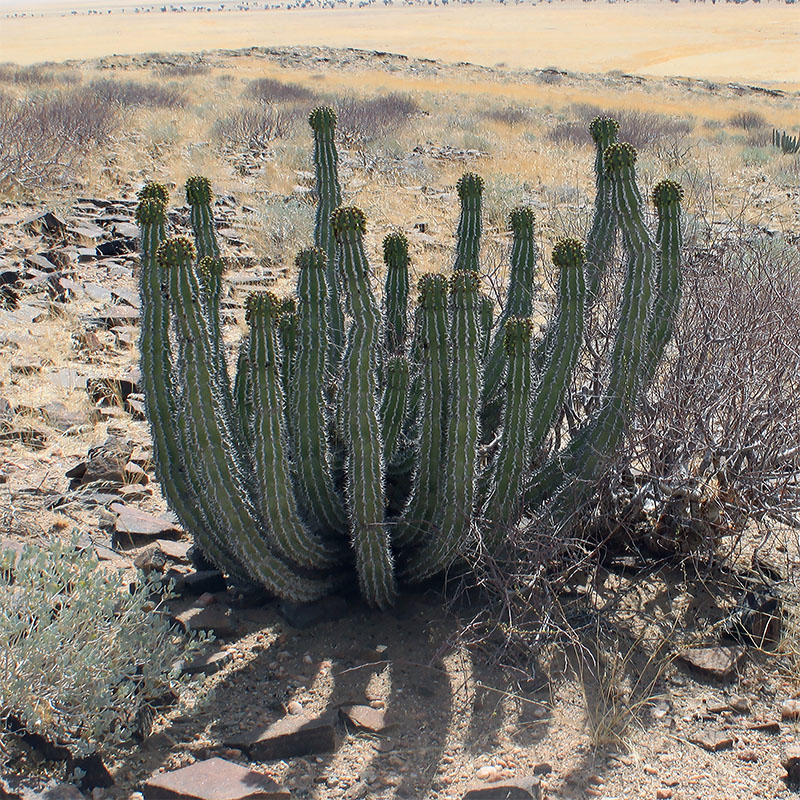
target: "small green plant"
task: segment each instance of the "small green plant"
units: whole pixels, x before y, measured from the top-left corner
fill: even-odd
[[[96,556],[73,541],[64,543],[53,540],[46,550],[28,545],[18,557],[6,551],[0,559],[0,725],[12,718],[28,731],[42,736],[52,743],[66,746],[77,757],[130,739],[140,714],[149,704],[182,687],[179,662],[194,653],[204,640],[177,634],[163,613],[153,607],[154,583],[143,579],[130,587],[121,587],[118,574],[100,568]]]
[[[586,245],[572,238],[558,242],[551,255],[559,277],[554,318],[537,340],[531,318],[537,257],[532,209],[519,207],[508,215],[512,244],[510,279],[500,314],[481,289],[480,264],[484,183],[470,172],[457,182],[461,208],[452,273],[422,275],[417,286],[418,308],[409,314],[409,252],[406,237],[395,233],[384,239],[385,288],[380,303],[374,292],[364,240],[367,219],[359,208],[343,207],[334,134],[337,115],[327,107],[312,111],[317,205],[313,246],[297,255],[297,294],[282,300],[270,293],[255,294],[246,303],[250,331],[240,345],[234,381],[229,376],[219,310],[223,265],[215,233],[209,180],[195,176],[185,184],[194,238],[167,238],[166,187],[150,183],[143,189],[136,217],[142,229],[142,374],[157,471],[166,499],[209,558],[235,580],[254,580],[278,596],[298,602],[316,599],[349,581],[347,567],[354,566],[364,598],[377,608],[392,604],[400,582],[417,582],[457,564],[482,541],[495,548],[522,516],[548,505],[559,515],[568,515],[587,488],[603,474],[668,343],[681,292],[680,186],[670,181],[659,182],[652,195],[659,217],[655,237],[647,227],[635,175],[635,150],[616,141],[617,122],[603,117],[592,122],[597,192],[593,222]],[[624,255],[624,276],[607,385],[597,411],[558,451],[552,446],[564,399],[584,345],[584,324],[620,238]]]
[[[800,135],[793,136],[784,131],[774,129],[772,136],[772,145],[780,149],[785,154],[795,154],[800,152]]]

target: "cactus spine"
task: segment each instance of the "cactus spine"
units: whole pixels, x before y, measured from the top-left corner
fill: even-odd
[[[235,580],[253,579],[278,596],[298,602],[319,598],[343,581],[341,569],[354,564],[362,594],[372,606],[386,607],[397,593],[395,569],[406,581],[418,581],[456,563],[482,532],[487,546],[496,546],[521,516],[549,502],[559,515],[574,509],[575,490],[597,478],[620,440],[636,402],[651,381],[669,341],[680,296],[680,187],[665,180],[653,191],[660,224],[654,241],[645,225],[630,146],[615,144],[616,123],[600,119],[591,126],[597,149],[597,198],[589,243],[564,239],[552,251],[559,281],[554,319],[539,342],[533,343],[531,316],[536,256],[532,211],[518,208],[509,216],[513,239],[508,294],[495,324],[493,303],[479,291],[482,179],[468,173],[457,183],[461,207],[453,275],[422,275],[412,335],[408,332],[409,244],[400,233],[384,239],[386,282],[381,306],[373,295],[364,243],[365,218],[360,210],[341,206],[332,110],[316,109],[311,115],[319,205],[313,247],[299,253],[296,297],[279,300],[270,293],[251,296],[246,306],[250,332],[240,344],[234,381],[228,376],[219,309],[223,265],[214,231],[211,188],[205,179],[191,178],[186,186],[196,247],[186,238],[166,239],[165,188],[146,185],[136,215],[142,230],[142,372],[157,469],[166,499],[209,558]],[[626,267],[607,384],[600,407],[556,454],[549,453],[565,395],[582,352],[585,323],[620,234]]]

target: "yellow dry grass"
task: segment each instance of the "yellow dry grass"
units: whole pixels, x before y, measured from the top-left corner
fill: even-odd
[[[114,13],[98,15],[69,12],[82,6],[64,1],[36,7],[37,16],[0,19],[3,59],[23,64],[153,51],[185,51],[256,46],[319,45],[387,50],[412,56],[523,68],[541,68],[551,66],[590,73],[614,70],[658,76],[681,75],[729,81],[800,85],[800,15],[796,6],[775,3],[754,5],[648,2],[617,4],[586,3],[569,0],[553,5],[492,5],[405,6],[236,12],[182,13],[132,13],[132,2],[123,14],[118,3],[108,4]],[[26,0],[14,0],[0,5],[1,11],[25,7]]]

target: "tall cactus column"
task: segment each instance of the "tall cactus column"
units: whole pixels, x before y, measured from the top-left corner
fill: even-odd
[[[380,426],[378,421],[377,374],[377,359],[382,337],[382,328],[377,306],[368,281],[369,267],[363,245],[363,238],[366,228],[365,216],[359,208],[344,207],[336,210],[332,216],[332,224],[339,249],[339,259],[344,275],[348,313],[352,317],[343,365],[343,409],[342,420],[348,448],[347,463],[347,498],[359,580],[363,595],[370,604],[382,608],[391,604],[396,593],[388,534],[385,522],[384,475]]]
[[[342,196],[338,175],[338,155],[334,141],[336,115],[332,108],[320,107],[314,109],[309,116],[309,123],[314,135],[314,162],[316,179],[317,207],[314,234],[314,244],[324,252],[327,260],[327,275],[329,346],[328,361],[331,369],[338,363],[344,344],[344,316],[340,296],[340,281],[336,261],[336,242],[331,222],[331,214],[341,205]]]
[[[383,241],[383,252],[386,274],[384,297],[386,332],[385,345],[388,354],[399,354],[404,349],[407,333],[407,310],[409,291],[409,266],[408,241],[402,233],[394,233],[386,236]]]
[[[480,427],[479,420],[479,407],[481,382],[479,314],[479,277],[474,271],[461,271],[453,274],[451,281],[451,311],[450,330],[451,358],[449,392],[449,410],[447,428],[444,489],[440,494],[435,519],[439,527],[410,559],[405,573],[408,580],[419,580],[436,573],[456,559],[468,540],[474,510]]]
[[[457,189],[461,205],[461,209],[457,232],[456,253],[453,271],[470,271],[478,273],[480,269],[480,253],[482,222],[482,195],[484,184],[482,178],[473,173],[466,173],[458,180]]]

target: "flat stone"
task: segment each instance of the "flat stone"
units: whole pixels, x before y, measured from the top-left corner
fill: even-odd
[[[52,427],[61,432],[65,432],[73,428],[90,423],[89,417],[83,410],[70,410],[67,406],[60,402],[53,402],[46,405],[42,408],[42,413],[45,419]]]
[[[135,240],[126,238],[116,238],[109,241],[103,242],[97,245],[96,249],[99,256],[108,257],[120,256],[133,251],[137,250],[137,244]]]
[[[800,719],[800,699],[786,699],[781,706],[781,719],[785,721],[795,721]]]
[[[120,302],[135,308],[140,308],[140,295],[138,290],[130,289],[119,286],[111,288],[112,297]]]
[[[138,239],[140,235],[140,230],[137,224],[129,222],[115,222],[112,227],[114,234],[122,238],[131,239]]]
[[[24,261],[25,267],[33,268],[47,273],[58,272],[59,267],[46,257],[40,254],[30,254],[25,257]]]
[[[217,650],[212,652],[200,655],[183,666],[183,672],[190,675],[199,674],[209,675],[217,672],[233,659],[229,651]]]
[[[163,572],[167,559],[166,555],[156,544],[146,547],[146,548],[136,555],[133,562],[135,567],[141,570],[146,576],[152,572]]]
[[[98,226],[88,223],[84,223],[79,226],[68,226],[67,231],[73,240],[78,246],[89,247],[94,245],[105,236],[104,230]]]
[[[59,236],[63,236],[67,229],[66,223],[49,210],[24,219],[22,223],[23,227],[30,233],[39,234],[47,233]]]
[[[81,388],[85,388],[87,384],[87,377],[74,369],[68,368],[62,368],[48,373],[46,377],[48,381],[56,387],[71,390]]]
[[[83,285],[83,291],[93,300],[104,303],[110,303],[112,300],[112,295],[110,290],[98,284],[90,282],[85,282]]]
[[[153,515],[122,503],[112,503],[110,509],[118,515],[115,525],[116,533],[127,534],[135,536],[158,536],[168,533],[177,534],[178,530],[173,522],[166,518]]]
[[[158,546],[166,556],[172,560],[184,562],[188,562],[188,551],[193,544],[189,541],[176,541],[164,539],[157,539],[154,544]]]
[[[785,756],[782,760],[781,764],[788,774],[788,781],[793,784],[800,784],[800,743],[787,744]]]
[[[688,666],[697,671],[723,681],[731,679],[746,655],[746,649],[741,646],[721,646],[716,646],[700,648],[691,648],[683,652],[679,656]]]
[[[697,745],[710,752],[717,752],[723,750],[730,749],[733,744],[733,737],[718,731],[705,729],[689,736],[689,741]]]
[[[469,785],[461,800],[538,800],[541,796],[541,787],[538,777],[522,777],[520,778],[504,779],[498,782],[486,783],[480,782]]]
[[[187,632],[194,631],[210,631],[220,638],[228,638],[235,635],[237,631],[237,627],[229,609],[216,604],[206,607],[194,606],[179,614],[174,618],[184,627]]]
[[[52,780],[46,782],[36,778],[8,776],[1,776],[0,781],[0,797],[10,800],[84,800],[84,795],[75,785],[60,783]]]
[[[236,737],[224,742],[225,746],[239,749],[255,760],[268,761],[336,751],[335,714],[331,712],[316,718],[300,715],[286,717],[265,727],[258,728],[240,737]]]
[[[385,711],[364,705],[353,705],[340,708],[340,715],[342,719],[361,729],[377,733],[383,731],[387,726],[385,719]]]
[[[775,720],[766,720],[762,719],[754,722],[747,726],[748,730],[768,734],[776,734],[780,733],[780,723]]]
[[[197,762],[177,770],[160,774],[147,780],[143,786],[143,793],[146,800],[281,800],[290,798],[290,792],[267,776],[229,761],[217,757]]]

